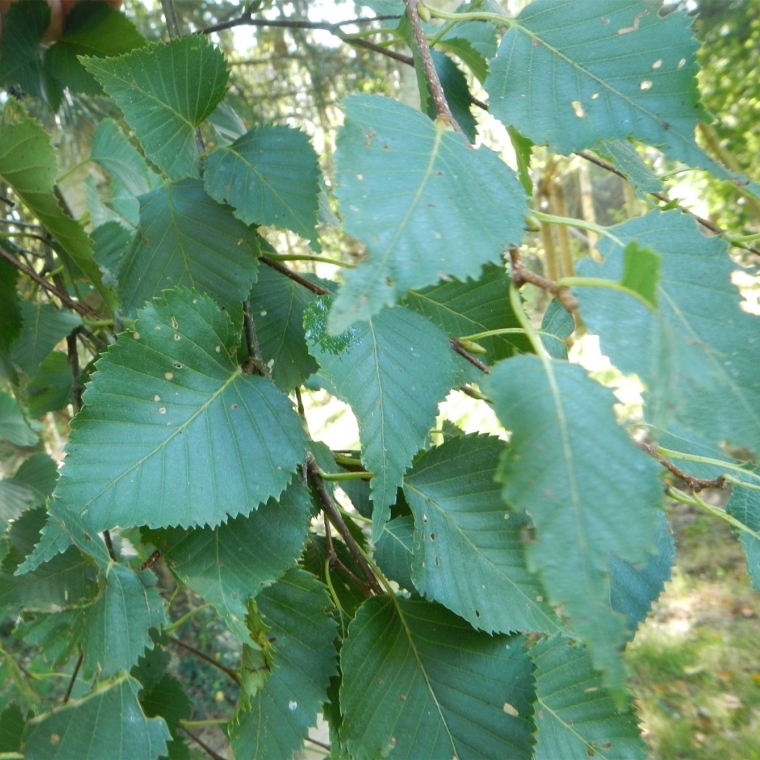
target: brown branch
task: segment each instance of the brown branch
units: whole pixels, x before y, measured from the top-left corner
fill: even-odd
[[[69,701],[78,673],[83,661],[84,652],[80,650],[80,653],[66,689],[62,702],[65,704]]]
[[[225,758],[216,752],[208,745],[196,735],[180,723],[177,727],[180,729],[186,734],[214,760],[225,760]]]
[[[313,456],[309,455],[307,464],[310,477],[319,496],[325,514],[341,536],[357,564],[366,578],[369,586],[376,594],[383,594],[384,590],[375,576],[370,566],[336,506],[320,475],[320,468]]]
[[[456,353],[481,371],[486,374],[490,374],[490,368],[466,350],[461,344],[457,338],[450,338],[449,340],[451,347],[454,351]]]
[[[310,281],[287,267],[272,259],[262,254],[260,261],[301,285],[317,295],[332,295],[332,292]]]
[[[414,59],[411,57],[360,38],[352,39],[347,39],[341,35],[336,35],[343,41],[352,46],[366,49],[377,53],[410,66],[414,67]]]
[[[67,295],[62,293],[53,285],[46,280],[34,270],[20,262],[13,256],[0,244],[0,256],[20,271],[50,293],[54,295],[64,304],[81,315],[99,319],[100,315],[91,308],[83,304],[76,302]]]
[[[715,488],[722,489],[725,485],[725,479],[723,475],[713,479],[703,479],[686,472],[661,455],[656,445],[644,443],[636,443],[640,448],[661,463],[664,467],[681,480],[693,491],[698,492],[706,488]]]
[[[227,675],[240,687],[240,681],[237,673],[208,655],[189,644],[173,636],[170,635],[166,637],[178,646],[185,649],[201,659],[214,666]]]
[[[305,740],[328,751],[331,751],[331,745],[327,743],[314,739],[306,735]]]
[[[103,535],[104,541],[110,558],[114,563],[119,562],[115,552],[112,541],[111,535],[109,530],[104,530]]]
[[[246,299],[243,303],[244,323],[244,332],[246,340],[248,352],[248,356],[243,366],[243,373],[251,375],[255,372],[261,376],[267,377],[271,379],[271,373],[263,359],[251,311],[250,300]]]
[[[518,289],[525,283],[530,283],[548,292],[559,301],[568,312],[573,312],[579,308],[579,304],[576,298],[570,289],[566,287],[558,287],[556,283],[537,274],[525,268],[520,259],[518,249],[511,249],[510,254],[512,269],[512,281]]]
[[[245,26],[327,31],[337,35],[341,32],[341,27],[387,20],[398,20],[402,17],[395,15],[380,15],[366,18],[360,17],[338,22],[319,22],[291,19],[277,19],[253,18],[250,12],[233,19],[202,29],[199,33],[206,35],[240,26]]]
[[[439,77],[433,61],[429,45],[417,9],[417,0],[404,0],[407,10],[407,16],[410,22],[431,94],[436,110],[439,119],[449,123],[460,134],[464,135],[462,128],[454,118],[449,106]]]
[[[151,554],[146,560],[146,561],[139,566],[138,572],[143,572],[150,569],[158,560],[161,556],[160,550],[155,549]]]

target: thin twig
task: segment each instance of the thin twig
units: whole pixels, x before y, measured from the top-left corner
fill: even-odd
[[[62,303],[78,313],[82,316],[90,316],[100,320],[100,315],[91,308],[83,304],[76,302],[67,295],[62,293],[53,285],[46,280],[34,270],[18,261],[18,260],[2,247],[0,242],[0,256],[20,271],[50,293],[56,296]]]
[[[410,22],[431,94],[439,119],[449,123],[458,132],[464,136],[462,128],[454,118],[449,106],[439,77],[433,61],[429,45],[417,9],[417,0],[405,0],[408,18]]]
[[[304,738],[307,741],[328,751],[331,751],[331,745],[312,738],[308,736]]]
[[[173,2],[173,0],[161,0],[161,4],[163,9],[168,32],[171,38],[180,38],[180,31],[177,17]]]
[[[83,661],[84,653],[81,650],[79,656],[63,697],[63,704],[65,704],[69,701],[78,673]]]
[[[72,377],[72,383],[71,387],[75,410],[78,411],[82,409],[82,395],[84,390],[79,378],[80,372],[76,331],[72,331],[66,338],[67,346],[67,357]]]
[[[155,549],[151,554],[146,560],[146,561],[139,566],[138,572],[143,572],[150,569],[157,561],[161,556],[160,550]]]
[[[363,48],[380,54],[391,59],[396,60],[409,66],[414,66],[414,60],[412,57],[384,47],[363,39],[346,39],[338,35],[338,37],[351,46]]]
[[[644,443],[636,443],[640,448],[661,463],[664,467],[681,480],[693,491],[698,492],[706,488],[716,488],[721,489],[727,484],[723,475],[713,479],[703,479],[686,472],[671,462],[660,453],[656,445]]]
[[[177,727],[184,732],[214,760],[225,760],[225,758],[216,752],[208,745],[196,735],[183,725],[181,724]]]
[[[511,249],[510,254],[512,269],[511,278],[515,286],[519,289],[523,284],[528,283],[532,284],[548,292],[557,299],[568,312],[573,312],[579,308],[579,304],[576,298],[568,287],[558,287],[556,283],[537,274],[525,268],[520,259],[518,249]]]
[[[248,351],[248,356],[243,366],[243,374],[249,374],[255,372],[260,375],[271,378],[271,373],[263,359],[251,311],[250,300],[246,299],[243,303],[244,323],[244,330]]]
[[[381,15],[373,17],[367,17],[355,18],[339,22],[319,22],[291,19],[277,19],[253,18],[250,12],[239,17],[202,29],[200,33],[207,35],[212,33],[227,30],[239,26],[246,26],[314,30],[324,30],[335,34],[341,31],[342,26],[356,25],[387,20],[398,20],[402,17],[395,15]]]
[[[470,353],[462,346],[457,338],[450,338],[449,340],[451,347],[455,352],[481,371],[486,374],[490,374],[490,368]]]
[[[208,655],[189,644],[173,636],[167,636],[169,640],[217,668],[226,674],[240,687],[240,681],[237,673]]]
[[[590,152],[583,150],[576,154],[593,164],[628,181],[627,176],[610,163]],[[727,230],[709,220],[697,214],[680,204],[677,205],[678,209],[683,212],[691,216],[701,225],[715,234],[724,234],[728,232]],[[667,204],[673,201],[665,194],[660,192],[650,193],[650,195]],[[758,255],[760,255],[760,250],[751,246],[746,246],[746,250]]]
[[[371,589],[378,594],[384,594],[383,590],[361,550],[334,503],[319,473],[319,466],[311,455],[308,460],[308,467],[310,476],[319,496],[325,513],[343,539],[357,564],[366,578]]]
[[[332,292],[314,283],[285,266],[282,265],[266,256],[262,255],[260,261],[301,285],[317,295],[332,295]]]

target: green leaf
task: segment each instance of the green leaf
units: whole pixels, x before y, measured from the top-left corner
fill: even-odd
[[[119,222],[115,221],[108,221],[92,229],[92,236],[95,259],[102,270],[107,270],[111,283],[116,284],[116,275],[122,259],[131,248],[134,236],[134,229],[129,229]],[[139,202],[137,216],[139,222]]]
[[[218,148],[207,159],[204,175],[204,185],[210,196],[221,203],[228,203],[235,208],[235,215],[246,224],[268,225],[292,230],[318,246],[316,231],[320,172],[316,154],[308,136],[302,131],[282,126],[269,126],[251,130],[227,147]]]
[[[511,126],[507,128],[509,137],[515,152],[515,157],[517,165],[518,177],[527,195],[532,197],[534,186],[533,180],[530,171],[534,142],[521,134],[518,130]]]
[[[423,600],[384,597],[373,597],[363,605],[351,627],[341,653],[342,684],[340,698],[343,720],[340,735],[355,760],[368,760],[389,755],[400,760],[416,760],[423,756],[432,760],[495,760],[532,757],[532,724],[533,678],[523,639],[481,634],[441,606]]]
[[[536,760],[587,760],[591,757],[601,760],[644,760],[647,756],[646,747],[641,737],[631,698],[627,693],[623,710],[603,684],[601,677],[595,672],[591,657],[585,647],[562,636],[555,636],[536,643],[529,651],[535,665],[537,700],[535,710],[537,734]]]
[[[696,79],[697,67],[695,54],[699,45],[693,36],[690,16],[680,11],[661,16],[655,7],[642,0],[622,3],[618,0],[603,0],[578,4],[570,0],[534,0],[512,21],[490,66],[486,83],[491,113],[506,124],[514,126],[537,144],[548,144],[551,150],[566,155],[593,146],[599,140],[621,140],[631,137],[661,148],[669,158],[709,170],[722,179],[734,177],[699,148],[693,138],[697,121],[703,116]],[[547,106],[547,92],[552,96]]]
[[[391,305],[409,288],[419,289],[436,283],[447,274],[462,280],[478,277],[483,264],[499,261],[506,246],[519,243],[522,238],[523,214],[527,212],[523,190],[511,169],[485,147],[474,151],[460,135],[402,104],[381,97],[353,96],[344,101],[346,121],[338,137],[337,168],[338,195],[345,231],[367,244],[369,258],[347,274],[331,315],[330,332],[340,332],[358,320],[365,320],[387,305]],[[478,235],[472,236],[473,226],[477,227]]]
[[[403,305],[425,316],[451,338],[467,336],[487,331],[508,328],[519,328],[520,324],[512,311],[508,297],[510,279],[503,266],[487,265],[483,269],[478,279],[462,282],[452,280],[417,291],[411,289],[403,301]],[[486,364],[494,364],[497,360],[514,355],[517,351],[528,352],[532,350],[528,339],[520,333],[508,333],[503,335],[476,339],[478,343],[486,349],[486,354],[480,357]]]
[[[43,614],[39,613],[30,619],[25,619],[14,627],[14,634],[30,645],[40,647],[40,655],[55,668],[65,664],[70,658],[75,647],[80,644],[84,631],[85,608],[79,607],[74,607]]]
[[[491,58],[496,54],[497,46],[496,30],[491,23],[479,21],[465,21],[458,23],[441,38],[439,45],[443,49],[458,56],[470,69],[478,80],[483,83],[486,78],[488,70],[487,59]],[[464,12],[475,9],[473,3],[459,7]]]
[[[111,176],[112,180],[118,180],[132,196],[144,195],[160,186],[160,180],[137,150],[112,119],[103,119],[98,125],[93,137],[90,155],[90,160],[95,161]]]
[[[9,395],[0,391],[0,440],[7,440],[18,446],[27,447],[35,446],[38,442],[38,437],[30,428],[17,401]]]
[[[371,496],[374,503],[372,539],[379,540],[404,473],[418,449],[422,447],[436,417],[438,404],[455,384],[457,365],[446,336],[426,319],[402,307],[385,310],[370,320],[351,329],[345,337],[348,344],[339,354],[333,353],[316,332],[307,333],[312,353],[320,364],[322,374],[329,380],[337,396],[349,404],[357,418],[362,446],[362,462],[374,475],[371,482]],[[307,313],[317,314],[317,303],[324,308],[325,300],[319,300]]]
[[[290,760],[301,747],[310,727],[315,725],[322,704],[326,699],[329,680],[337,671],[337,655],[333,641],[337,626],[328,612],[332,605],[327,589],[308,572],[292,568],[282,579],[259,594],[255,601],[266,625],[262,631],[272,642],[273,667],[263,687],[253,696],[247,709],[240,710],[229,726],[230,741],[236,760]]]
[[[756,533],[760,533],[760,491],[734,486],[732,493],[726,507],[728,514]],[[754,589],[760,592],[760,541],[752,535],[744,531],[737,531],[745,552],[747,571]],[[760,470],[755,470],[755,473],[760,475]]]
[[[0,571],[0,608],[15,604],[37,607],[48,607],[55,605],[62,607],[74,604],[85,598],[91,598],[98,588],[93,581],[92,565],[83,556],[78,549],[71,547],[23,576],[13,574],[24,558],[31,553],[46,519],[45,509],[37,507],[22,514],[12,525],[9,532],[10,551],[3,561]]]
[[[124,308],[131,313],[167,288],[178,286],[193,288],[213,298],[233,314],[246,297],[255,278],[260,250],[260,239],[255,231],[234,218],[229,208],[217,204],[206,194],[200,181],[191,179],[167,184],[140,198],[140,225],[132,248],[123,255],[117,275],[119,290]]]
[[[541,341],[548,354],[555,359],[564,360],[568,358],[567,346],[563,341],[571,335],[576,327],[572,316],[556,298],[551,301],[544,314],[541,325]]]
[[[625,637],[623,617],[610,612],[609,551],[632,563],[644,562],[655,548],[662,491],[655,462],[635,446],[614,420],[612,392],[591,380],[580,366],[531,356],[521,356],[499,363],[484,385],[500,421],[512,434],[496,477],[504,484],[502,496],[512,508],[530,514],[537,531],[536,540],[525,547],[529,570],[539,574],[552,605],[562,604],[573,630],[590,644],[595,667],[605,672],[606,682],[620,689],[625,676],[618,650]]]
[[[605,140],[599,142],[595,147],[598,152],[610,159],[615,167],[624,173],[629,184],[640,194],[661,192],[663,188],[660,180],[656,173],[643,160],[632,143],[627,140]]]
[[[0,480],[0,521],[5,525],[8,521],[17,517],[27,509],[44,505],[46,499],[53,491],[57,478],[57,468],[55,463],[46,453],[35,453],[21,464],[12,478],[8,477]]]
[[[62,409],[68,404],[72,402],[72,374],[67,355],[62,352],[54,351],[46,357],[37,373],[27,384],[27,404],[30,417],[38,419],[48,412]]]
[[[477,136],[477,124],[470,110],[472,99],[465,74],[448,56],[441,52],[433,50],[431,55],[448,103],[454,118],[470,142],[474,142]],[[421,110],[426,113],[432,119],[437,118],[437,112],[424,71],[421,60],[416,66],[421,105]]]
[[[489,632],[538,631],[553,633],[560,631],[562,626],[544,600],[544,592],[538,579],[529,573],[525,565],[523,532],[530,523],[525,515],[507,511],[500,497],[501,486],[493,479],[505,444],[497,438],[486,436],[463,436],[451,440],[428,452],[418,459],[404,481],[404,492],[414,517],[415,527],[412,572],[413,585],[427,597],[439,602],[468,621],[474,627]]]
[[[187,746],[177,731],[181,720],[190,718],[192,711],[192,706],[182,684],[175,678],[167,674],[149,688],[146,687],[140,697],[140,703],[146,716],[150,718],[159,716],[165,720],[173,739],[168,745],[168,760],[189,760],[190,754]]]
[[[628,640],[632,640],[639,626],[646,618],[654,601],[658,599],[664,588],[665,583],[670,580],[675,559],[675,545],[673,537],[668,528],[666,519],[663,514],[660,519],[660,533],[655,553],[651,554],[642,567],[637,567],[612,555],[610,568],[611,582],[611,607],[627,617]]]
[[[27,724],[24,734],[22,750],[26,760],[104,760],[153,760],[168,753],[166,743],[171,737],[165,722],[160,718],[146,719],[136,697],[141,685],[129,676],[124,675],[116,679],[104,682],[84,698],[73,700],[62,706],[34,718]]]
[[[66,16],[64,35],[45,52],[45,66],[55,78],[72,92],[97,96],[102,94],[102,90],[91,74],[84,69],[76,56],[89,55],[100,57],[119,56],[147,43],[127,16],[101,2],[92,0],[77,3]]]
[[[675,420],[719,445],[724,439],[760,452],[760,320],[742,310],[740,294],[730,279],[735,268],[727,254],[728,245],[717,237],[705,237],[690,218],[677,211],[663,213],[654,211],[611,229],[624,245],[635,239],[639,246],[652,248],[661,256],[657,314],[627,295],[604,288],[577,288],[582,317],[590,332],[600,335],[600,348],[623,373],[636,373],[646,385],[646,417],[656,428],[665,429]],[[580,275],[620,280],[623,272],[623,251],[608,240],[599,246],[606,260],[600,265],[585,259],[577,267]]]
[[[621,280],[621,285],[638,294],[654,309],[658,307],[657,293],[659,278],[659,272],[660,256],[650,248],[639,245],[637,241],[631,241],[626,246],[624,252],[623,274]]]
[[[135,665],[145,649],[154,646],[148,633],[150,627],[159,628],[165,623],[163,599],[153,586],[156,579],[152,573],[145,572],[138,575],[126,566],[111,562],[105,573],[105,583],[100,596],[87,611],[85,621],[83,674],[88,680],[98,673],[101,678],[108,678],[123,670],[128,671]]]
[[[415,586],[412,580],[411,573],[412,562],[414,557],[413,543],[414,537],[414,520],[412,516],[407,515],[390,520],[384,527],[383,534],[377,543],[374,559],[386,577],[397,582],[401,588],[411,591],[415,591]]]
[[[21,104],[15,100],[10,100],[5,106],[0,123],[0,175],[46,229],[51,233],[63,250],[96,288],[110,309],[114,304],[113,293],[103,285],[99,269],[94,260],[90,241],[82,226],[63,212],[53,192],[57,169],[55,156],[47,134],[38,123],[29,117]]]
[[[0,258],[0,322],[3,326],[0,336],[0,375],[14,383],[18,380],[10,360],[10,348],[20,332],[23,321],[19,299],[16,287],[18,278],[18,270],[5,259]],[[2,238],[0,238],[0,245],[2,245]]]
[[[285,570],[294,564],[305,542],[310,519],[310,494],[296,477],[279,499],[272,498],[249,515],[238,517],[215,528],[198,528],[183,534],[178,530],[150,536],[151,541],[159,548],[175,574],[186,584],[207,601],[211,602],[229,627],[246,643],[253,643],[245,623],[248,599],[255,596],[263,587],[281,576]]]
[[[50,23],[50,6],[42,0],[25,0],[25,2],[12,4],[8,7],[3,19],[4,32],[3,43],[0,47],[0,83],[19,86],[28,94],[56,102],[60,95],[44,70],[40,56],[40,39]]]
[[[203,35],[193,35],[167,43],[154,43],[117,58],[109,59],[86,57],[81,59],[84,66],[99,81],[106,93],[114,99],[143,147],[148,158],[173,180],[199,176],[198,154],[195,142],[195,130],[217,107],[226,90],[228,73],[222,53]]]
[[[272,378],[277,386],[285,392],[297,387],[318,370],[318,365],[308,352],[303,324],[305,308],[316,298],[306,288],[268,267],[260,267],[256,281],[250,292],[250,303],[262,357],[267,364],[271,363]]]
[[[21,739],[26,721],[24,715],[19,707],[15,704],[11,704],[3,710],[0,716],[0,753],[19,751],[21,744]]]
[[[30,378],[36,374],[43,361],[59,342],[82,324],[81,317],[73,312],[60,310],[48,303],[32,303],[28,301],[21,301],[23,323],[20,335],[12,347],[11,356],[15,364]]]
[[[54,496],[60,516],[81,515],[90,534],[112,527],[217,525],[228,517],[246,513],[281,493],[306,452],[303,427],[289,400],[264,378],[243,375],[233,360],[236,338],[228,317],[208,298],[189,290],[171,290],[138,313],[134,334],[122,334],[101,359],[84,396],[85,408],[73,423],[63,474]]]

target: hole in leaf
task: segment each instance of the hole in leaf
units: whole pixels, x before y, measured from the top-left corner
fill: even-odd
[[[645,91],[649,90],[652,88],[653,84],[654,83],[650,80],[643,80],[640,84],[640,90]]]
[[[164,407],[160,407],[158,411],[160,412],[158,413],[162,415],[166,414],[166,408]]]
[[[654,71],[655,70],[659,69],[662,65],[663,64],[663,60],[661,59],[657,59],[657,60],[653,62],[651,67]]]
[[[164,375],[166,380],[170,380],[169,381],[173,379],[173,373],[171,372],[165,372]]]
[[[178,362],[174,362],[173,365],[176,369],[182,369],[183,367],[183,365],[182,364]]]
[[[686,60],[685,58],[681,58],[678,63],[677,69],[682,69],[686,64]]]
[[[575,100],[570,103],[574,111],[576,117],[581,118],[585,117],[585,111],[580,101]]]

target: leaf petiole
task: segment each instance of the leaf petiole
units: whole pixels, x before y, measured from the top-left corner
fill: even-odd
[[[647,307],[648,310],[655,312],[654,306],[637,292],[624,286],[618,281],[601,278],[585,277],[565,277],[556,281],[557,287],[598,287],[616,290],[631,296]]]

